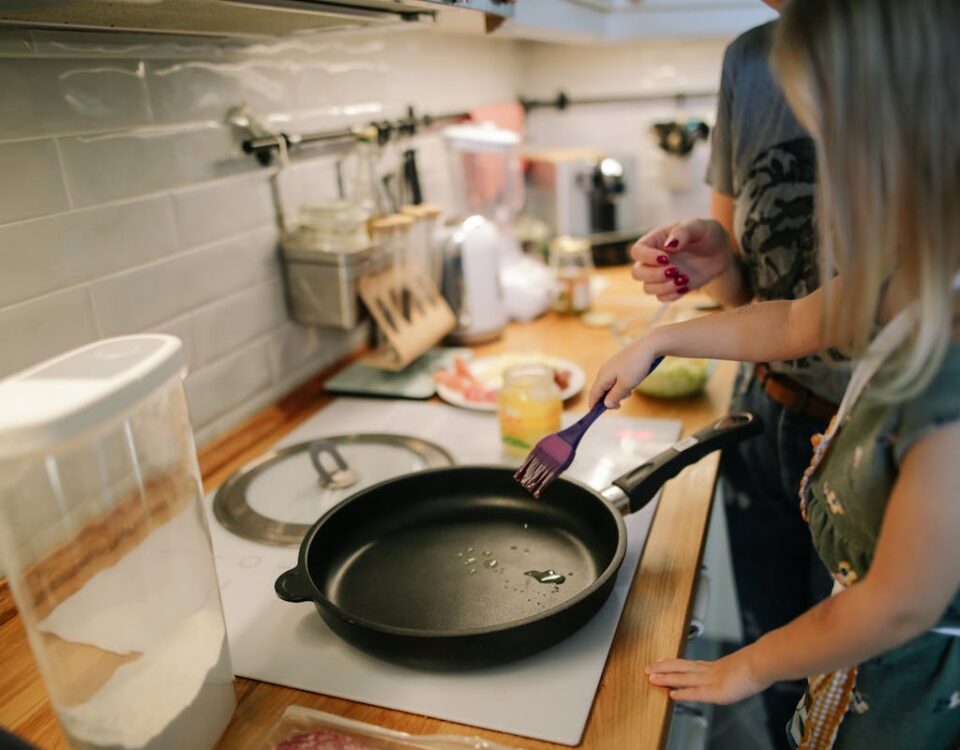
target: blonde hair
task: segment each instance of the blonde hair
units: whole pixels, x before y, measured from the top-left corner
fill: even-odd
[[[918,301],[919,319],[906,345],[888,359],[876,379],[875,397],[890,403],[914,396],[928,384],[941,365],[951,338],[953,322],[952,278],[960,266],[960,47],[956,38],[960,23],[960,3],[955,0],[790,0],[779,23],[771,57],[792,107],[813,136],[817,147],[817,213],[823,285],[837,272],[843,279],[843,298],[825,302],[824,329],[832,331],[843,355],[860,356],[875,333],[887,282],[895,274],[908,299]]]

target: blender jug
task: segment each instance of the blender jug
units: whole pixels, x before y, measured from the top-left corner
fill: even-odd
[[[127,748],[208,750],[216,744],[235,708],[233,678],[208,527],[201,504],[202,489],[182,383],[181,341],[168,335],[138,335],[104,340],[68,353],[0,382],[0,554],[28,638],[51,701],[71,748]]]
[[[487,125],[457,125],[444,130],[455,210],[454,220],[444,228],[441,291],[458,318],[458,327],[447,337],[452,343],[472,345],[494,340],[500,336],[507,319],[499,275],[503,258],[511,252],[512,221],[517,211],[518,194],[522,197],[518,153],[519,137],[515,132]]]

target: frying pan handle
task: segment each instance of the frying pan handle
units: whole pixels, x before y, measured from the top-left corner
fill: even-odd
[[[684,468],[694,463],[704,456],[718,449],[729,446],[762,433],[764,425],[758,416],[749,412],[727,414],[708,426],[681,440],[642,465],[617,478],[612,484],[624,492],[629,498],[630,511],[635,512],[641,509],[653,498],[664,483],[675,476]]]
[[[311,601],[312,597],[308,583],[302,573],[301,569],[298,567],[286,571],[279,576],[275,583],[275,591],[279,598],[285,601],[295,603]]]

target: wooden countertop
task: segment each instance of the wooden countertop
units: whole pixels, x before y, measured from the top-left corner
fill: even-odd
[[[652,660],[679,655],[684,643],[688,615],[708,522],[719,456],[715,453],[683,471],[666,486],[613,644],[581,746],[585,750],[651,750],[664,747],[672,711],[665,691],[649,687],[643,669]],[[249,680],[237,678],[238,709],[219,746],[225,750],[259,750],[262,739],[288,705],[297,704],[415,734],[440,733],[476,735],[527,750],[558,750],[561,746]],[[48,701],[7,586],[0,587],[0,723],[41,748],[54,750],[67,747]],[[207,492],[215,488],[231,473],[330,402],[321,385],[333,370],[319,375],[200,451],[200,464]],[[591,383],[599,365],[618,348],[607,327],[590,327],[577,318],[550,314],[529,325],[510,325],[500,341],[476,349],[479,356],[506,351],[542,351],[566,357],[582,365]],[[623,406],[620,415],[682,420],[686,435],[727,411],[735,367],[725,362],[716,369],[703,396],[680,401],[661,401],[634,396]],[[653,310],[623,266],[597,273],[605,287],[594,309],[619,314],[638,309]],[[566,405],[577,412],[586,409],[585,393]]]

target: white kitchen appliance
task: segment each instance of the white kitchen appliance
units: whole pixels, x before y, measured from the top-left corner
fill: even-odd
[[[518,151],[519,136],[512,131],[484,124],[452,126],[444,130],[455,210],[441,235],[443,251],[442,293],[458,317],[458,326],[447,339],[455,344],[475,344],[497,339],[508,319],[500,279],[500,271],[503,260],[518,251],[513,233],[513,224],[522,196]]]
[[[278,684],[572,746],[580,741],[618,622],[655,511],[656,501],[625,519],[628,532],[628,550],[611,597],[597,615],[577,633],[553,647],[522,660],[494,667],[458,673],[421,670],[382,661],[350,646],[328,628],[312,605],[292,606],[277,599],[273,588],[277,576],[297,563],[298,547],[258,543],[233,535],[218,524],[207,501],[233,659],[237,674]],[[501,452],[496,417],[443,405],[340,398],[278,443],[278,449],[329,435],[387,433],[442,444],[458,463],[508,464]],[[626,418],[607,415],[593,426],[589,438],[583,442],[567,475],[600,490],[626,470],[640,464],[673,443],[680,431],[680,422]],[[259,478],[265,490],[252,500],[261,513],[270,513],[286,521],[302,523],[318,517],[337,499],[319,485],[309,458],[303,454],[299,463],[290,463],[278,479]],[[564,414],[567,424],[580,415]]]
[[[596,148],[559,148],[525,152],[524,157],[529,163],[526,182],[526,214],[548,223],[553,234],[586,237],[597,234],[616,232],[629,232],[637,229],[636,191],[637,187],[636,159],[633,155]]]

